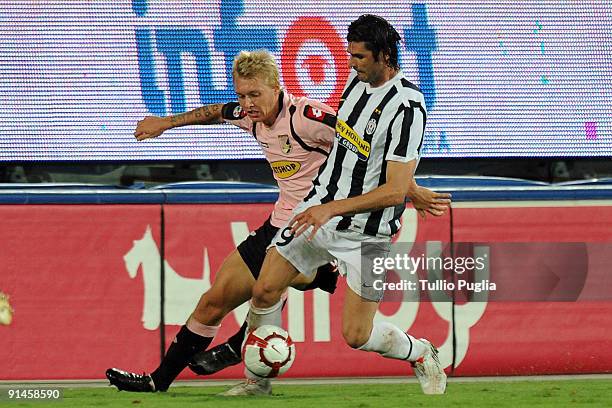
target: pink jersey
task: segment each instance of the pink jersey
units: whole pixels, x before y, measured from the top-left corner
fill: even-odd
[[[308,193],[312,187],[312,182],[331,149],[335,135],[335,112],[325,104],[304,97],[298,98],[283,91],[279,101],[282,105],[278,117],[272,126],[268,127],[260,122],[254,123],[242,110],[236,101],[223,106],[223,120],[235,125],[254,135],[262,148],[265,156],[271,167],[279,188],[280,192],[271,217],[271,224],[277,227],[283,227],[292,217],[292,210]]]

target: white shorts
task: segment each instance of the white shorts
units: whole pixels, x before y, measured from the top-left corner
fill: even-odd
[[[386,281],[384,274],[374,274],[372,264],[375,257],[387,257],[391,246],[390,240],[373,237],[352,230],[339,231],[327,229],[323,225],[315,235],[312,241],[308,241],[312,227],[297,237],[291,236],[289,227],[281,228],[272,241],[270,247],[276,247],[277,251],[301,273],[309,277],[313,277],[318,267],[337,259],[339,272],[346,277],[348,286],[357,294],[365,299],[378,302],[382,299],[384,291],[374,289],[374,280]]]

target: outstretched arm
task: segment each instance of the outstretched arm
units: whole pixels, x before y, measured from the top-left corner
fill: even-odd
[[[415,181],[413,175],[415,170],[416,160],[404,163],[389,161],[387,166],[386,183],[365,194],[345,199],[329,202],[325,204],[314,206],[295,216],[290,222],[293,232],[296,236],[302,233],[311,226],[314,227],[309,239],[311,239],[320,227],[335,216],[369,212],[398,205],[404,204],[406,197],[410,198],[418,212],[423,216],[428,212],[433,215],[439,216],[444,214],[450,204],[450,194],[444,193],[437,193],[424,187],[418,186]]]
[[[172,128],[190,125],[209,125],[222,123],[221,113],[223,104],[212,104],[200,107],[188,112],[165,117],[149,116],[138,122],[134,135],[136,139],[140,141],[145,139],[158,137],[167,130]]]

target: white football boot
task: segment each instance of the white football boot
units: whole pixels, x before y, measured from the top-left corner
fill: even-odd
[[[271,395],[271,384],[269,379],[266,378],[258,380],[245,379],[245,381],[218,395],[225,396],[244,396],[267,395]]]
[[[416,376],[419,381],[424,394],[444,394],[446,388],[447,378],[439,359],[437,348],[431,344],[428,340],[422,338],[416,341],[422,341],[427,347],[425,354],[415,361],[411,363]]]

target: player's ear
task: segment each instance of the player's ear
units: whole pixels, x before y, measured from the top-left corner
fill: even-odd
[[[381,57],[384,62],[386,66],[390,66],[390,56],[382,51],[381,52]]]
[[[373,54],[375,53],[372,53],[375,58],[375,62],[381,62],[385,64],[385,66],[388,62],[388,58],[387,57],[382,50],[376,55]]]

